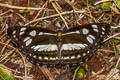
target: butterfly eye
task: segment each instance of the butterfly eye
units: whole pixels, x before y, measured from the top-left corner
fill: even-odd
[[[41,65],[54,66],[58,64],[66,65],[66,64],[70,66],[76,66],[83,63],[91,58],[96,50],[100,47],[103,40],[108,34],[110,30],[110,25],[105,23],[92,23],[94,24],[89,24],[81,26],[77,26],[69,29],[70,30],[62,30],[61,36],[57,35],[61,32],[61,29],[59,29],[55,32],[47,29],[31,27],[23,27],[17,26],[8,28],[8,35],[10,39],[11,37],[12,42],[16,44],[18,49],[25,55],[30,62],[36,65]]]

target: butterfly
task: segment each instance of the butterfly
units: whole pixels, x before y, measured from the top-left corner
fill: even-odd
[[[105,37],[109,34],[110,30],[110,25],[106,23],[94,23],[90,24],[86,24],[81,26],[79,25],[77,25],[67,30],[57,29],[59,30],[54,31],[38,27],[24,26],[19,26],[9,27],[7,30],[8,35],[12,42],[19,50],[19,51],[23,53],[30,62],[36,65],[42,66],[43,65],[51,66],[55,66],[59,64],[63,66],[66,65],[72,66],[76,66],[81,64],[87,61],[92,57],[95,51],[99,48],[100,48],[102,42]]]

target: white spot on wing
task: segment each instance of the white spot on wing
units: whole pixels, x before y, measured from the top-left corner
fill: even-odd
[[[35,47],[36,46],[31,46],[31,49]]]
[[[39,35],[43,35],[43,32],[39,32],[38,36]]]
[[[20,31],[22,31],[26,30],[25,26],[24,28],[21,28]]]
[[[31,52],[29,55],[30,56],[32,56]]]
[[[105,29],[106,28],[102,27],[102,30],[105,31]]]
[[[85,54],[87,53],[83,53],[83,56],[87,55]]]
[[[92,29],[96,32],[98,32],[98,29]]]
[[[17,32],[15,31],[14,30],[12,34],[15,34]]]
[[[89,32],[89,30],[85,28],[82,29],[83,34],[88,34]]]
[[[59,57],[56,57],[56,61],[58,58]]]
[[[75,30],[77,31],[75,32],[79,34],[81,32],[79,30]]]
[[[26,46],[28,46],[32,41],[32,39],[30,39],[26,41]]]
[[[35,50],[33,51],[38,51],[36,50],[41,51],[53,51],[58,50],[58,48],[56,44],[49,44],[47,45],[40,45],[32,46],[31,48]]]
[[[64,60],[69,59],[69,56],[63,58],[66,59]]]
[[[98,28],[97,25],[92,25],[93,28]]]
[[[88,54],[90,51],[87,51]]]
[[[89,45],[86,44],[82,44],[85,45],[87,47]]]
[[[71,46],[70,48],[69,44],[63,44],[61,50],[71,50]]]
[[[78,50],[83,49],[87,46],[89,45],[81,44],[82,43],[76,44],[77,43],[73,44],[67,43],[69,44],[63,44],[61,50],[74,50],[74,49]]]
[[[104,32],[103,30],[102,34],[106,33]]]
[[[36,58],[38,56],[34,55],[33,58]]]
[[[81,56],[82,55],[77,55],[77,58],[80,58]]]
[[[36,36],[36,31],[34,30],[30,32],[31,37],[32,36]]]
[[[80,43],[81,44],[72,44],[78,46],[83,49],[86,47],[84,44]]]
[[[45,60],[48,60],[48,57],[44,57]]]
[[[39,32],[38,36],[39,35],[57,35],[52,33],[51,33]]]
[[[52,57],[50,57],[50,60],[56,60],[56,58]]]
[[[41,60],[42,58],[43,57],[39,56],[38,59]]]
[[[75,59],[75,56],[71,56],[71,59]]]
[[[24,42],[30,39],[30,37],[26,37],[23,42]]]
[[[92,44],[93,43],[93,39],[91,39],[91,38],[87,36],[87,38],[88,42]]]
[[[80,31],[78,30],[75,31],[66,33],[61,34],[64,35],[73,34],[78,33],[76,34],[80,34]]]
[[[25,33],[23,31],[19,33],[19,35],[23,35]]]
[[[94,39],[96,38],[92,35],[87,35],[93,39]]]

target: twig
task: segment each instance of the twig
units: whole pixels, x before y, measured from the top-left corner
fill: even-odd
[[[113,0],[101,0],[97,2],[93,5],[95,5],[105,2],[109,2]]]
[[[55,15],[48,16],[40,18],[33,20],[23,26],[26,26],[37,21],[46,19],[59,16],[59,14],[55,14]],[[70,11],[61,13],[61,15],[69,14],[74,12],[79,13],[85,13],[87,11],[78,10],[80,11]]]
[[[2,44],[6,46],[10,47],[14,49],[16,49],[17,52],[21,55],[25,68],[25,80],[27,79],[27,72],[25,60],[21,53],[17,50],[19,49],[17,49],[12,46],[5,43],[0,42],[0,44]]]
[[[69,28],[67,23],[57,8],[54,2],[52,2],[52,4],[55,9],[63,21],[67,28],[68,30]]]
[[[2,13],[0,13],[0,16],[2,16],[10,12],[12,12],[14,11],[10,9]]]
[[[101,70],[94,74],[89,77],[89,79],[93,78],[98,75],[102,73],[104,70],[104,68],[101,69]]]
[[[47,68],[43,67],[39,67],[48,80],[55,80],[55,79]]]
[[[103,41],[104,42],[116,36],[120,35],[120,33],[117,33],[113,35]]]
[[[44,7],[47,5],[48,1],[46,1],[46,2],[42,7],[42,8],[37,14],[33,20],[37,19]]]
[[[5,7],[13,9],[27,9],[32,10],[36,10],[45,9],[43,8],[39,8],[27,7],[23,7],[17,6],[13,6],[6,4],[0,3],[1,8],[2,7]]]
[[[109,76],[108,74],[105,80],[111,80],[112,77],[114,77],[112,76],[118,72],[115,72],[118,66],[120,61],[120,56],[117,62],[115,67],[112,72],[109,73]]]

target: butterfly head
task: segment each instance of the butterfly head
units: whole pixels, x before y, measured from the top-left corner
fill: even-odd
[[[56,41],[61,42],[62,38],[62,35],[63,29],[59,28],[57,30],[57,34],[58,40]]]

